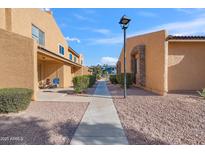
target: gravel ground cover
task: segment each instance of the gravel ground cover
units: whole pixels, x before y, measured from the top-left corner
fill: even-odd
[[[128,89],[128,96],[125,101],[123,98],[123,91],[119,85],[112,85],[108,83],[108,87],[113,97],[113,100],[128,139],[130,144],[205,144],[205,100],[199,97],[195,94],[169,94],[166,96],[159,96],[141,89],[132,87],[133,88]]]
[[[41,144],[69,144],[73,135],[81,120],[86,110],[89,103],[83,102],[47,102],[32,102],[27,110],[23,112],[19,113],[13,113],[6,115],[0,114],[0,144],[32,144],[36,145]]]

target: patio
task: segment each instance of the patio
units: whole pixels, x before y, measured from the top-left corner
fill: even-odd
[[[92,93],[93,93],[95,88],[93,87],[94,88],[90,88],[87,90],[87,94],[75,94],[73,88],[60,88],[44,89],[40,89],[37,93],[37,101],[63,101],[67,102],[71,101],[80,102],[90,102],[91,100]]]

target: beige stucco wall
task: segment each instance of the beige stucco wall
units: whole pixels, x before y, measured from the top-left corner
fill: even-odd
[[[64,78],[63,83],[64,81],[63,86],[63,87],[67,87],[72,86],[72,79],[71,66],[67,65],[63,65],[63,73],[64,71],[63,75],[64,73]]]
[[[63,76],[61,72],[62,71],[64,70],[60,68],[64,65],[63,64],[58,62],[52,61],[39,61],[38,59],[38,73],[40,73],[41,79],[38,80],[41,81],[46,81],[46,79],[50,79],[52,83],[52,80],[57,77],[60,79],[60,87],[63,87]]]
[[[5,9],[0,9],[0,28],[5,29]]]
[[[169,50],[168,55],[169,53],[168,66],[168,89],[169,91],[176,90],[196,90],[200,89],[205,88],[205,42],[198,42],[194,41],[196,42],[169,42]]]
[[[5,25],[5,17],[6,17],[12,21],[7,20],[7,25],[12,32],[20,34],[27,37],[32,37],[32,33],[31,28],[32,28],[32,24],[39,28],[40,29],[45,33],[45,45],[44,47],[49,50],[58,54],[59,54],[58,44],[59,46],[59,44],[63,46],[65,51],[65,55],[62,57],[69,59],[69,54],[71,53],[68,49],[68,45],[66,40],[58,26],[52,14],[45,12],[40,9],[23,9],[14,8],[10,9],[0,9],[0,18],[4,22],[0,23],[0,27],[4,25]],[[76,54],[72,53],[74,58],[75,55],[77,58],[77,63],[78,61],[78,57]],[[7,16],[5,16],[5,12],[7,12]],[[9,22],[11,25],[8,24]]]
[[[80,67],[82,68],[76,68],[72,71],[74,71],[74,76],[86,75],[90,75],[93,73],[90,72],[88,67],[84,66]]]
[[[68,50],[67,45],[67,43],[59,28],[55,21],[55,20],[51,14],[44,12],[39,9],[12,9],[12,31],[19,34],[29,37],[32,37],[31,28],[32,28],[32,24],[36,26],[42,30],[45,34],[45,48],[47,49],[55,52],[58,53],[58,44],[60,44],[64,46],[66,54],[67,54],[66,50]],[[69,55],[64,55],[67,56]]]
[[[163,95],[167,92],[166,85],[167,73],[167,69],[166,60],[168,55],[167,54],[167,48],[165,40],[166,36],[167,36],[166,31],[162,30],[162,31],[155,32],[137,36],[133,37],[127,39],[126,58],[127,64],[126,66],[127,72],[131,73],[131,53],[133,48],[138,45],[145,45],[145,50],[146,68],[146,85],[145,89],[147,89],[157,93]],[[123,54],[123,49],[122,51],[119,59],[121,62],[121,72],[124,72],[124,64],[123,59],[124,55]]]
[[[91,75],[93,73],[90,72],[88,67],[84,66],[83,67],[83,75]]]
[[[29,38],[25,37],[0,29],[0,68],[1,72],[0,79],[0,88],[15,88],[13,87],[26,88],[33,89],[34,91],[34,100],[36,97],[37,75],[36,58],[37,60],[36,52],[35,52],[37,47],[33,40]]]

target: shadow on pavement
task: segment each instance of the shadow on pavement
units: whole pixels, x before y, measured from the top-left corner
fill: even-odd
[[[43,145],[58,144],[58,142],[51,142],[51,130],[55,130],[59,136],[65,139],[65,143],[59,143],[62,144],[69,144],[71,139],[73,136],[78,126],[78,123],[74,121],[70,121],[58,123],[55,124],[49,128],[45,128],[42,124],[46,121],[38,119],[34,117],[26,118],[27,119],[18,117],[12,118],[3,115],[0,119],[0,145],[20,145],[18,144],[26,145]],[[108,145],[113,143],[114,139],[116,143],[116,137],[120,138],[116,144],[121,144],[120,136],[121,136],[122,129],[110,124],[92,124],[82,123],[83,127],[88,128],[82,132],[78,132],[78,136],[85,136],[85,134],[90,135],[89,141],[85,138],[78,138],[78,141],[83,144],[88,143],[91,145],[99,144]],[[132,140],[137,138],[137,142],[134,143],[141,144],[166,144],[165,142],[155,139],[148,139],[150,138],[147,134],[143,134],[137,131],[130,129],[124,131],[132,135],[128,135],[128,140],[130,144],[133,144]],[[103,138],[99,138],[91,137],[96,135],[95,132],[100,130],[98,129],[108,128],[109,126],[109,130],[113,130],[118,133],[114,133],[111,131],[106,133],[109,137],[104,136]],[[98,134],[101,135],[103,134]]]

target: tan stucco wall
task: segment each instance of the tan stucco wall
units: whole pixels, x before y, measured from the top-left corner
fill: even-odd
[[[64,57],[68,59],[69,59],[69,54],[71,53],[68,49],[68,44],[64,37],[55,20],[52,14],[45,12],[40,9],[17,9],[13,8],[11,9],[0,9],[0,19],[2,19],[2,21],[5,21],[4,17],[6,17],[12,21],[7,20],[7,31],[9,28],[12,32],[20,34],[27,37],[32,37],[32,33],[31,28],[32,28],[32,24],[39,28],[40,29],[45,33],[45,45],[44,47],[49,50],[58,54],[59,54],[58,44],[59,45],[60,44],[64,47],[65,53]],[[77,63],[79,60],[77,55],[73,53],[73,62],[74,60],[74,56],[76,56],[77,58]],[[2,22],[1,24],[0,22],[0,28],[1,26],[6,24]],[[7,16],[5,16],[5,12],[7,12]]]
[[[51,14],[44,12],[39,9],[12,9],[12,31],[28,37],[32,37],[31,29],[33,24],[42,30],[45,34],[45,48],[47,49],[55,52],[58,53],[58,45],[59,43],[65,47],[65,53],[67,49],[68,51],[67,44],[67,43],[65,39],[57,25],[55,21],[55,20]],[[64,55],[67,56],[69,55]]]
[[[63,75],[64,73],[63,87],[67,87],[72,86],[72,79],[71,66],[67,65],[63,65],[63,73],[64,71]]]
[[[205,88],[205,42],[169,42],[169,50],[168,55],[169,53],[168,64],[168,90],[172,91],[173,90],[196,90],[200,89]]]
[[[5,9],[0,9],[0,28],[5,29]]]
[[[38,61],[38,65],[40,65],[41,69],[37,70],[40,71],[41,71],[41,80],[47,81],[46,80],[46,79],[50,79],[52,83],[52,80],[57,77],[60,79],[60,86],[63,87],[63,76],[61,72],[62,71],[64,71],[60,68],[64,65],[63,64],[55,62],[56,61]]]
[[[90,72],[88,67],[84,66],[83,67],[83,75],[91,75],[93,73]]]
[[[1,72],[0,79],[0,88],[15,88],[13,87],[26,88],[33,89],[34,91],[34,98],[33,96],[34,100],[36,96],[37,75],[36,59],[37,57],[35,52],[37,47],[33,40],[29,38],[25,37],[0,29],[0,68]]]
[[[86,75],[90,75],[93,73],[90,72],[88,67],[84,66],[80,67],[82,68],[76,68],[73,70],[74,74],[74,76]]]
[[[166,63],[165,59],[166,59],[168,55],[167,54],[165,39],[167,35],[166,31],[162,30],[162,31],[155,32],[137,36],[133,37],[127,39],[126,58],[127,63],[126,68],[129,73],[131,72],[131,53],[133,48],[138,45],[145,45],[145,50],[146,68],[146,85],[145,89],[147,89],[157,93],[163,95],[167,92],[166,85],[167,70]],[[121,62],[121,72],[124,72],[123,50],[123,48],[119,59]]]

